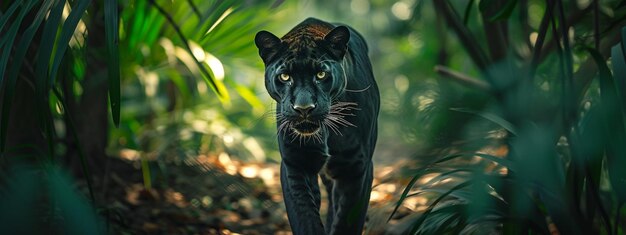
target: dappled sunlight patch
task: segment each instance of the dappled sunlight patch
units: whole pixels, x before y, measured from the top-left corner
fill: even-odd
[[[140,159],[140,152],[136,150],[130,149],[121,149],[118,154],[119,157],[128,161],[136,161]]]

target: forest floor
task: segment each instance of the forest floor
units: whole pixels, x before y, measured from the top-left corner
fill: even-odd
[[[105,176],[95,180],[95,188],[102,190],[100,202],[102,214],[107,218],[109,228],[116,233],[127,234],[291,234],[283,202],[279,179],[279,164],[242,162],[225,154],[203,155],[183,160],[145,162],[151,171],[150,183],[145,182],[141,168],[142,162],[132,152],[122,151],[118,157],[111,157]],[[393,234],[402,230],[404,220],[408,219],[424,208],[427,202],[424,198],[415,197],[405,203],[388,223],[387,220],[409,179],[398,172],[410,165],[409,161],[401,159],[396,152],[405,150],[394,148],[389,142],[389,147],[378,150],[375,160],[375,176],[366,226],[366,234]],[[322,189],[322,218],[326,215],[325,193]]]

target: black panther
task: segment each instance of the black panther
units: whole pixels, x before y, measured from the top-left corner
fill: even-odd
[[[256,33],[255,42],[265,66],[265,87],[276,103],[278,142],[282,158],[281,167],[281,183],[289,221],[294,234],[361,234],[364,226],[373,177],[372,157],[377,139],[377,120],[380,103],[379,91],[373,75],[371,63],[368,57],[368,47],[363,37],[349,26],[333,24],[309,17],[280,38],[265,30]],[[319,175],[329,196],[328,215],[324,226],[320,217],[320,192],[318,182]]]

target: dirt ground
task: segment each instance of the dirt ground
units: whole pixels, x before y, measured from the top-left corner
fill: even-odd
[[[95,188],[103,191],[97,204],[103,216],[107,218],[107,225],[111,231],[124,234],[291,234],[283,202],[279,180],[279,164],[242,162],[224,153],[213,155],[203,155],[185,160],[147,162],[152,175],[150,189],[145,186],[141,168],[141,160],[131,157],[132,153],[122,151],[118,157],[111,157],[105,177],[95,180]],[[418,205],[423,205],[427,201],[407,201],[389,222],[386,222],[408,180],[401,177],[398,170],[410,163],[402,159],[396,151],[404,151],[391,146],[378,150],[377,155],[397,157],[375,157],[375,177],[365,234],[390,234],[399,233],[404,225],[403,221],[412,217],[412,211],[421,209]],[[323,194],[321,215],[325,217],[326,211],[325,194]]]

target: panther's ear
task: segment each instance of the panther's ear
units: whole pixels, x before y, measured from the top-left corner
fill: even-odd
[[[282,42],[278,37],[267,31],[261,31],[256,34],[255,39],[255,44],[259,50],[259,54],[263,61],[267,64],[277,53],[279,49]]]
[[[330,46],[332,50],[334,55],[338,58],[343,58],[344,55],[347,49],[347,45],[349,41],[350,37],[350,32],[348,28],[344,26],[338,26],[329,32],[324,38],[324,39]]]

